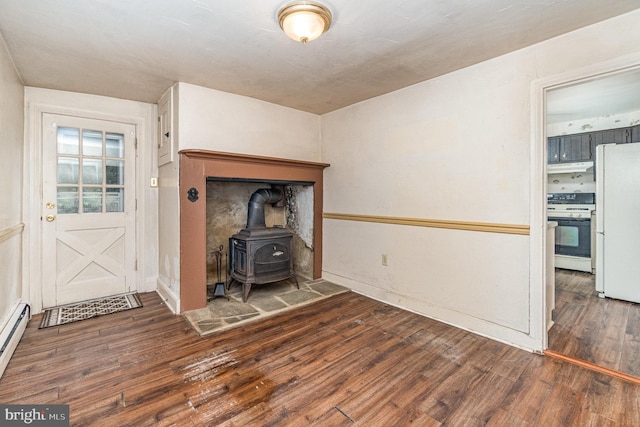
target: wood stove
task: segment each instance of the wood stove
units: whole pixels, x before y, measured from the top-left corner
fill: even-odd
[[[229,287],[235,281],[242,283],[243,302],[247,301],[252,284],[265,284],[293,278],[299,289],[293,266],[293,259],[291,255],[291,243],[293,234],[281,226],[266,227],[264,209],[265,203],[276,204],[284,197],[279,189],[263,188],[253,193],[249,202],[247,220],[247,226],[229,239],[230,257],[230,270],[231,280]]]

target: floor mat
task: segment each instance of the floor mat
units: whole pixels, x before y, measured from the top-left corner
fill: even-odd
[[[40,324],[39,329],[65,324],[104,315],[141,307],[142,303],[136,293],[131,294],[121,295],[66,305],[51,308],[45,310]]]

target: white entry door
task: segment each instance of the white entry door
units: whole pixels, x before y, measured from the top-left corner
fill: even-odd
[[[44,114],[42,134],[43,142],[42,258],[43,284],[43,307],[49,307],[119,294],[135,289],[136,250],[135,243],[135,125],[60,115]]]

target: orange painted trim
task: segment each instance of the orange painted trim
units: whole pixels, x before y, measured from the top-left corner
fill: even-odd
[[[632,375],[600,366],[591,362],[578,359],[549,350],[546,350],[542,353],[546,356],[564,361],[587,369],[629,382],[640,386],[640,378]]]

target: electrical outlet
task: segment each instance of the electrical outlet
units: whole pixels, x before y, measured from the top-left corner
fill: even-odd
[[[383,266],[388,266],[388,255],[384,253],[383,253],[381,257],[381,261]]]

